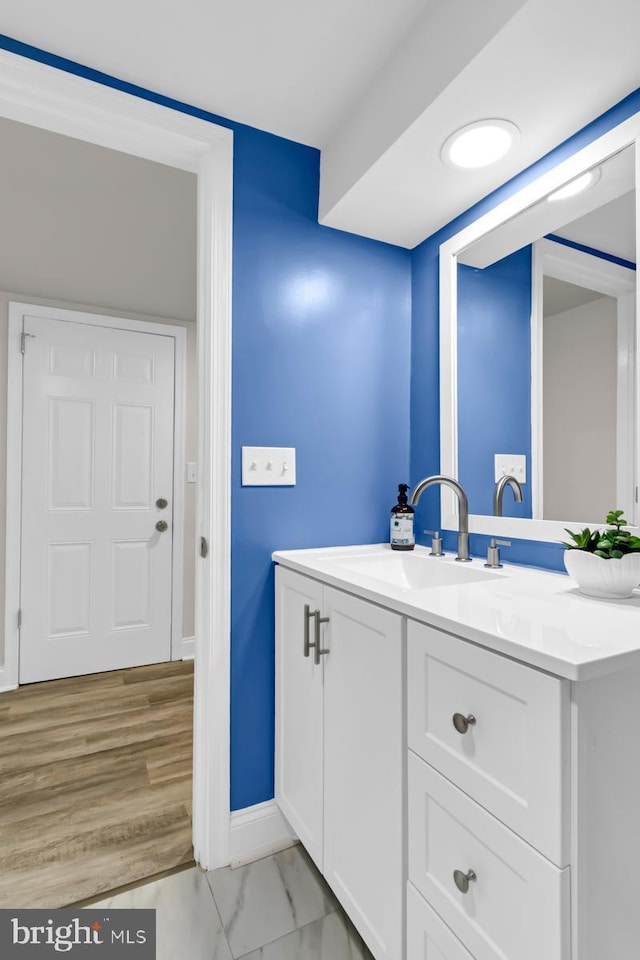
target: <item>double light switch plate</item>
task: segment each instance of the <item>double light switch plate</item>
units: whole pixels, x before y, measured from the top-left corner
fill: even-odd
[[[295,448],[253,447],[242,447],[242,485],[269,486],[291,486],[296,484],[296,453]]]

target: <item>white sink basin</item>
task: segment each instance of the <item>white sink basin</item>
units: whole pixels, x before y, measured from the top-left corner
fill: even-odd
[[[470,563],[456,562],[454,558],[444,557],[440,558],[398,551],[382,555],[371,555],[353,556],[332,560],[336,567],[375,579],[402,589],[415,590],[476,582],[500,578],[500,574],[484,568],[482,560],[475,560]]]

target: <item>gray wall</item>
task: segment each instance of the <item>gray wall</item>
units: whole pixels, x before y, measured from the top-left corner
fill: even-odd
[[[543,337],[543,460],[544,519],[604,523],[608,511],[616,508],[617,342],[617,304],[614,298],[603,297],[564,312],[544,318]]]
[[[196,178],[192,174],[15,122],[0,119],[0,290],[137,312],[194,322],[196,317]]]
[[[7,319],[10,299],[158,322],[178,323],[187,329],[187,393],[186,460],[197,460],[196,261],[196,176],[168,167],[0,118],[0,430],[0,617],[4,618],[4,539],[6,483],[6,419]],[[195,484],[185,484],[185,565],[183,637],[194,635]],[[0,639],[0,663],[4,662],[4,640]]]

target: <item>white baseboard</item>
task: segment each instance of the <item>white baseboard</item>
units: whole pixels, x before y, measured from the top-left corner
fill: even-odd
[[[270,800],[231,813],[230,834],[230,867],[237,867],[277,852],[299,842],[279,808],[275,800]]]
[[[6,671],[4,666],[0,666],[0,693],[6,692],[17,689],[18,685],[17,683],[9,683],[7,677]]]
[[[181,644],[181,660],[187,660],[194,659],[195,651],[195,637],[190,637],[186,638],[183,638]]]
[[[180,659],[185,660],[189,660],[194,659],[195,649],[195,637],[182,638],[180,653]],[[18,683],[10,683],[7,678],[6,668],[0,665],[0,694],[6,692],[17,689]]]

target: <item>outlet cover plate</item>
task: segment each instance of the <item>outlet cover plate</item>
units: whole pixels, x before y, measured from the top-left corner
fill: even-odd
[[[242,447],[242,486],[292,486],[296,484],[296,448],[258,447]]]
[[[499,481],[504,476],[509,475],[514,476],[517,481],[521,484],[526,483],[526,455],[504,454],[496,454],[494,458],[495,470],[495,482]]]

